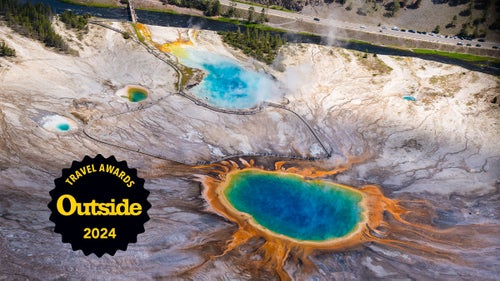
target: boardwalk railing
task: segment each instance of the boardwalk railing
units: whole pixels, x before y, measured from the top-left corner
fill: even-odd
[[[135,12],[133,1],[134,0],[129,0],[128,3],[128,8],[130,13],[131,19],[133,23],[137,23],[137,16]]]
[[[217,108],[190,94],[183,91],[182,86],[182,71],[172,61],[170,56],[151,47],[134,37],[130,37],[137,43],[143,46],[150,53],[173,68],[178,73],[178,94],[190,100],[199,106],[201,106],[213,111],[229,114],[246,115],[250,115],[255,114],[264,110],[266,106],[277,108],[287,111],[298,117],[303,124],[307,127],[326,154],[324,157],[309,157],[291,154],[287,155],[276,153],[249,153],[228,155],[219,159],[208,161],[201,161],[195,164],[206,164],[213,163],[237,157],[254,156],[254,157],[267,156],[292,159],[315,160],[330,158],[332,154],[332,149],[323,142],[314,129],[301,115],[284,105],[270,102],[264,102],[255,108],[244,110],[236,110]],[[160,155],[156,155],[143,151],[139,149],[131,148],[101,140],[97,137],[91,136],[84,127],[83,132],[88,138],[98,142],[147,156],[170,161],[175,161]],[[91,21],[88,23],[99,25],[125,35],[127,32],[120,30],[102,22],[96,21]],[[102,119],[132,112],[133,111],[127,111],[100,117],[90,122],[97,121]],[[129,0],[129,5],[132,21],[137,20],[133,6],[133,2]],[[142,110],[150,106],[142,106],[134,111]],[[86,127],[91,127],[88,123]]]

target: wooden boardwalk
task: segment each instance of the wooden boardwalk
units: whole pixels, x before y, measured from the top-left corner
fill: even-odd
[[[135,12],[133,1],[134,0],[129,0],[128,2],[128,6],[131,18],[131,19],[134,24],[137,23],[137,16]]]
[[[219,108],[211,105],[189,93],[186,93],[182,87],[182,72],[173,61],[174,59],[168,55],[148,45],[134,37],[130,37],[137,43],[143,46],[148,52],[169,65],[177,72],[178,76],[178,94],[190,100],[199,106],[201,106],[213,111],[227,114],[246,115],[253,115],[265,110],[266,106],[277,108],[287,111],[298,117],[301,122],[307,127],[326,154],[325,156],[311,157],[296,155],[283,155],[271,153],[257,153],[228,155],[222,158],[209,161],[203,161],[196,163],[197,165],[213,163],[238,157],[274,157],[286,159],[293,159],[312,160],[327,159],[331,157],[332,153],[332,148],[321,140],[318,134],[314,129],[301,115],[284,105],[270,102],[264,102],[254,108],[241,110],[237,109],[232,110],[228,109]],[[174,161],[167,158],[161,155],[156,155],[141,151],[139,149],[131,148],[107,142],[100,139],[89,134],[84,127],[83,132],[88,138],[101,143],[138,153],[151,157],[170,161]],[[100,120],[105,118],[124,114],[149,108],[152,104],[148,105],[142,106],[135,110],[117,113],[106,116],[102,116],[95,120]],[[91,21],[88,23],[99,25],[125,35],[127,33],[102,22],[96,21]],[[129,9],[133,23],[137,23],[137,17],[131,0],[129,0]]]

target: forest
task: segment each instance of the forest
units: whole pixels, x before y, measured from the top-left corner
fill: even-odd
[[[47,6],[41,3],[33,4],[29,2],[23,3],[13,0],[0,0],[0,16],[2,16],[10,27],[17,32],[25,36],[36,39],[44,43],[48,47],[53,47],[65,52],[69,51],[69,48],[60,35],[55,32],[51,25],[51,21],[53,14],[49,6]]]
[[[222,37],[223,41],[232,46],[241,49],[244,53],[268,64],[272,63],[279,50],[286,42],[279,34],[273,35],[268,31],[262,31],[256,28],[247,27],[244,33],[239,28],[237,32],[218,32]]]

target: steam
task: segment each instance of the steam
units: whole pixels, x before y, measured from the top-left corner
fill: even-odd
[[[326,38],[326,42],[327,46],[332,46],[334,45],[339,42],[336,40],[337,36],[337,34],[338,30],[331,27],[328,27],[328,32]]]
[[[326,19],[322,20],[321,24],[322,26],[322,32],[321,32],[325,38],[326,41],[324,43],[328,46],[340,46],[345,44],[337,39],[341,38],[348,38],[347,34],[346,33],[343,29],[341,29],[334,27],[335,21],[337,25],[338,24],[341,24],[337,18],[336,19],[334,14],[332,14],[328,13]]]
[[[282,78],[280,79],[287,89],[287,92],[292,95],[299,94],[305,91],[313,86],[315,79],[313,79],[314,70],[312,63],[303,64],[292,66],[287,67]]]

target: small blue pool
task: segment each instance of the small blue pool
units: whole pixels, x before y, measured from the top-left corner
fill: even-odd
[[[56,126],[58,130],[63,131],[64,131],[64,132],[69,130],[70,129],[70,125],[66,123],[61,123]]]
[[[402,97],[404,100],[411,101],[416,101],[416,98],[412,96],[411,96],[406,95]]]

